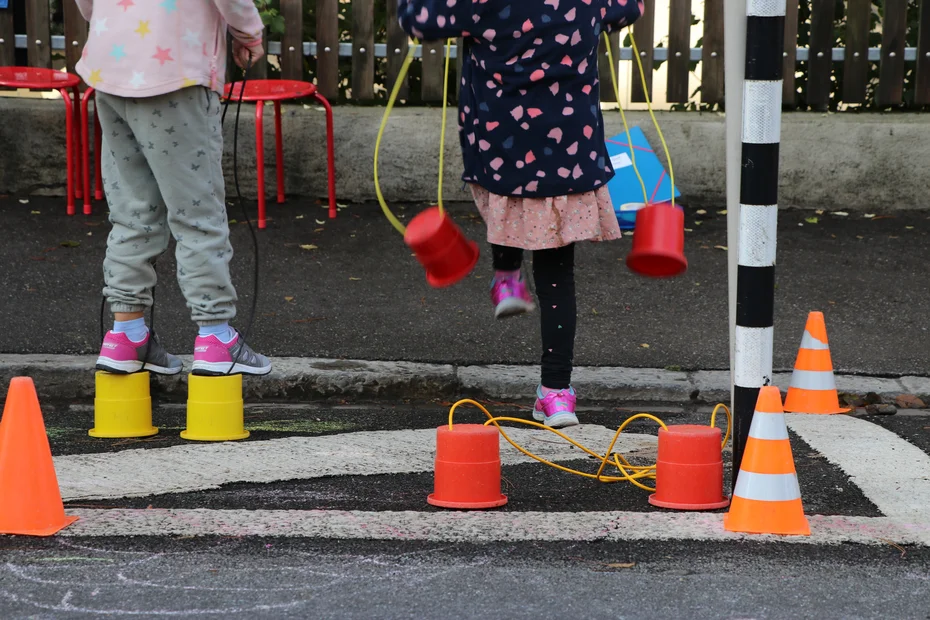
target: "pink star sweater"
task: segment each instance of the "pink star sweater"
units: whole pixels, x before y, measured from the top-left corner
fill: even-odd
[[[76,70],[86,82],[102,92],[121,97],[149,97],[173,92],[185,87],[199,85],[221,92],[224,85],[227,52],[226,35],[227,28],[234,38],[246,46],[256,46],[262,43],[263,24],[252,0],[77,0],[80,11],[90,23],[89,36]]]

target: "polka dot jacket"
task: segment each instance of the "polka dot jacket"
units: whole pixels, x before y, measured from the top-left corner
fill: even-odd
[[[549,197],[589,192],[606,184],[615,174],[606,153],[597,65],[597,52],[602,29],[609,32],[630,25],[643,14],[642,0],[397,0],[400,25],[412,36],[428,41],[463,36],[465,57],[459,101],[459,123],[465,170],[462,178],[502,196]]]

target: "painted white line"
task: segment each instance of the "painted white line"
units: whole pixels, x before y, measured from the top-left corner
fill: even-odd
[[[786,414],[787,425],[816,451],[843,470],[863,493],[887,517],[923,520],[930,517],[930,456],[894,433],[867,421],[843,415],[822,415]]]
[[[433,472],[435,453],[435,429],[347,433],[320,437],[299,437],[238,443],[188,444],[159,449],[141,449],[99,454],[60,456],[54,461],[64,501],[137,497],[215,489],[224,484],[238,482],[264,483],[342,475],[364,475]],[[514,440],[543,458],[559,461],[587,458],[582,452],[551,433],[527,428],[514,428],[507,431]],[[565,434],[596,451],[606,450],[616,430],[597,425],[581,425],[567,430]],[[623,433],[614,449],[626,455],[638,453],[655,461],[657,436]],[[532,462],[501,439],[501,458],[504,465]]]
[[[812,536],[743,535],[723,530],[722,514],[704,513],[582,512],[385,512],[312,510],[308,511],[271,510],[81,509],[67,512],[81,516],[79,520],[60,533],[65,536],[264,536],[336,539],[409,540],[454,542],[535,541],[623,541],[640,540],[751,541],[820,544],[856,543],[873,545],[894,543],[930,546],[930,522],[890,518],[809,516]]]

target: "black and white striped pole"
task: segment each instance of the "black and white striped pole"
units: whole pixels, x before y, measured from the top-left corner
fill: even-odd
[[[760,387],[771,383],[773,360],[774,283],[776,251],[777,211],[783,70],[785,0],[746,0],[746,50],[742,113],[739,227],[737,248],[738,258],[736,290],[736,320],[734,344],[734,439],[732,480],[735,484]]]

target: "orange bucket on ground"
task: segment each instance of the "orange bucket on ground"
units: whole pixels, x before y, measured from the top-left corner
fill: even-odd
[[[429,284],[434,287],[439,288],[450,286],[460,281],[470,273],[477,263],[479,256],[478,245],[465,237],[461,230],[447,214],[440,211],[438,207],[432,207],[416,215],[407,226],[404,239],[426,271],[426,277]]]
[[[675,425],[658,431],[658,455],[656,473],[656,493],[648,498],[649,503],[658,507],[682,510],[712,510],[726,507],[730,501],[723,495],[723,466],[721,448],[722,437],[720,429],[708,426],[692,425]]]
[[[686,272],[688,264],[684,254],[684,214],[681,209],[672,207],[670,202],[645,206],[637,212],[632,249],[626,260],[627,266],[635,273],[649,277],[660,278],[676,276]]]
[[[428,496],[427,502],[435,506],[458,509],[482,509],[502,506],[507,503],[507,497],[501,493],[501,468],[499,436],[496,427],[473,424],[461,424],[451,427],[447,425],[437,428],[434,493]]]

